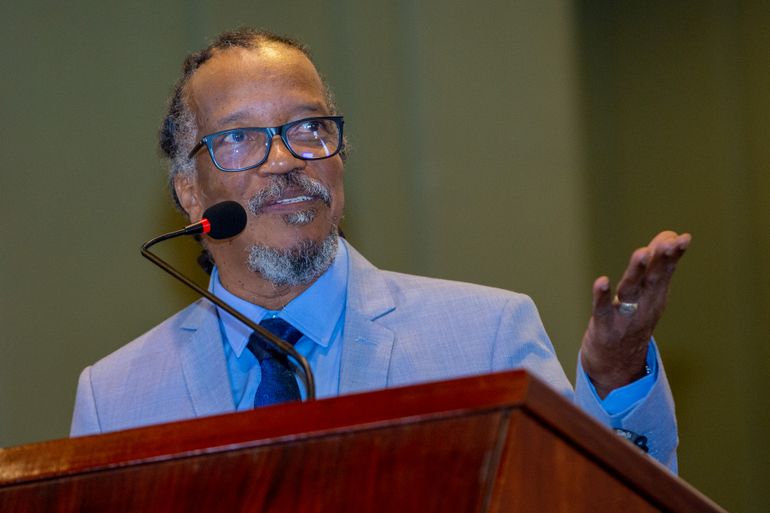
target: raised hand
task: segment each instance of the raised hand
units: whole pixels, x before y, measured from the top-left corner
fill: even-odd
[[[632,255],[614,296],[611,290],[610,281],[606,276],[599,277],[593,284],[593,312],[581,345],[581,363],[594,385],[600,397],[604,398],[612,390],[630,383],[644,375],[648,344],[654,329],[665,309],[671,278],[680,259],[690,244],[691,236],[670,231],[663,231],[653,238],[649,245],[636,250]]]

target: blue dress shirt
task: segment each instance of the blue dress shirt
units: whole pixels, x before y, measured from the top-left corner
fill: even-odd
[[[348,253],[345,243],[341,241],[336,257],[329,269],[304,292],[289,303],[281,311],[271,311],[242,299],[232,294],[221,284],[217,268],[213,269],[208,290],[257,324],[267,317],[280,317],[301,331],[304,335],[294,347],[307,359],[315,376],[317,398],[338,396],[341,363],[342,341],[346,304],[348,276]],[[233,399],[238,411],[251,409],[261,375],[257,359],[246,348],[251,333],[250,329],[226,312],[217,308]],[[654,344],[650,343],[647,356],[649,374],[630,384],[612,391],[601,403],[608,414],[619,420],[649,393],[657,377],[657,361]],[[577,372],[586,373],[579,364]],[[596,396],[596,391],[591,384],[591,389]],[[299,380],[303,396],[305,392]]]
[[[347,295],[348,267],[348,254],[345,245],[341,243],[337,254],[330,268],[304,292],[289,303],[281,311],[271,311],[237,297],[224,288],[220,281],[217,269],[212,272],[209,289],[214,294],[257,324],[267,317],[279,317],[290,323],[304,334],[294,347],[308,360],[315,377],[317,398],[331,397],[339,395],[339,379],[341,363],[342,336]],[[233,399],[238,411],[251,409],[256,391],[261,379],[260,368],[254,355],[246,347],[252,331],[225,311],[217,308]],[[303,397],[306,393],[298,379]]]

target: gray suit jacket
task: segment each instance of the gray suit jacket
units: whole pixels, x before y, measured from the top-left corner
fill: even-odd
[[[453,378],[514,368],[526,368],[602,422],[648,436],[651,455],[675,470],[676,428],[671,394],[661,365],[657,383],[645,399],[623,418],[608,417],[580,375],[574,393],[563,371],[530,297],[489,287],[380,271],[349,246],[349,283],[344,325],[340,382],[340,394]],[[79,383],[71,433],[76,436],[235,411],[215,306],[202,299],[82,372]]]

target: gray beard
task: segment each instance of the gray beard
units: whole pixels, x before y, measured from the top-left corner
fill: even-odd
[[[308,209],[287,214],[282,217],[285,223],[289,225],[305,225],[311,223],[315,218],[317,214],[316,209]]]
[[[255,244],[249,247],[248,267],[251,271],[259,274],[275,286],[291,286],[304,285],[310,283],[328,269],[336,256],[338,245],[337,227],[333,226],[328,236],[320,242],[308,239],[300,241],[296,246],[283,250],[272,248],[259,244]]]
[[[337,226],[332,226],[330,233],[325,239],[319,242],[312,240],[302,240],[294,247],[284,250],[280,250],[257,243],[249,247],[248,267],[251,271],[259,274],[275,286],[292,286],[308,284],[328,269],[336,255],[338,244]],[[305,195],[321,199],[328,208],[331,204],[331,196],[329,191],[320,181],[312,179],[299,172],[292,172],[286,174],[272,175],[269,184],[250,199],[248,206],[252,214],[256,216],[261,215],[263,207],[281,196],[288,187],[295,187]],[[286,225],[308,225],[315,219],[318,213],[314,207],[298,211],[281,216]]]

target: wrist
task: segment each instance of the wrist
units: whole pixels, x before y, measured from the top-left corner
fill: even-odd
[[[645,354],[638,358],[625,359],[621,362],[614,360],[610,364],[605,360],[598,363],[590,358],[585,353],[581,352],[581,364],[585,373],[593,385],[598,396],[602,399],[606,398],[608,394],[614,390],[630,384],[650,374],[651,370],[647,363]]]

